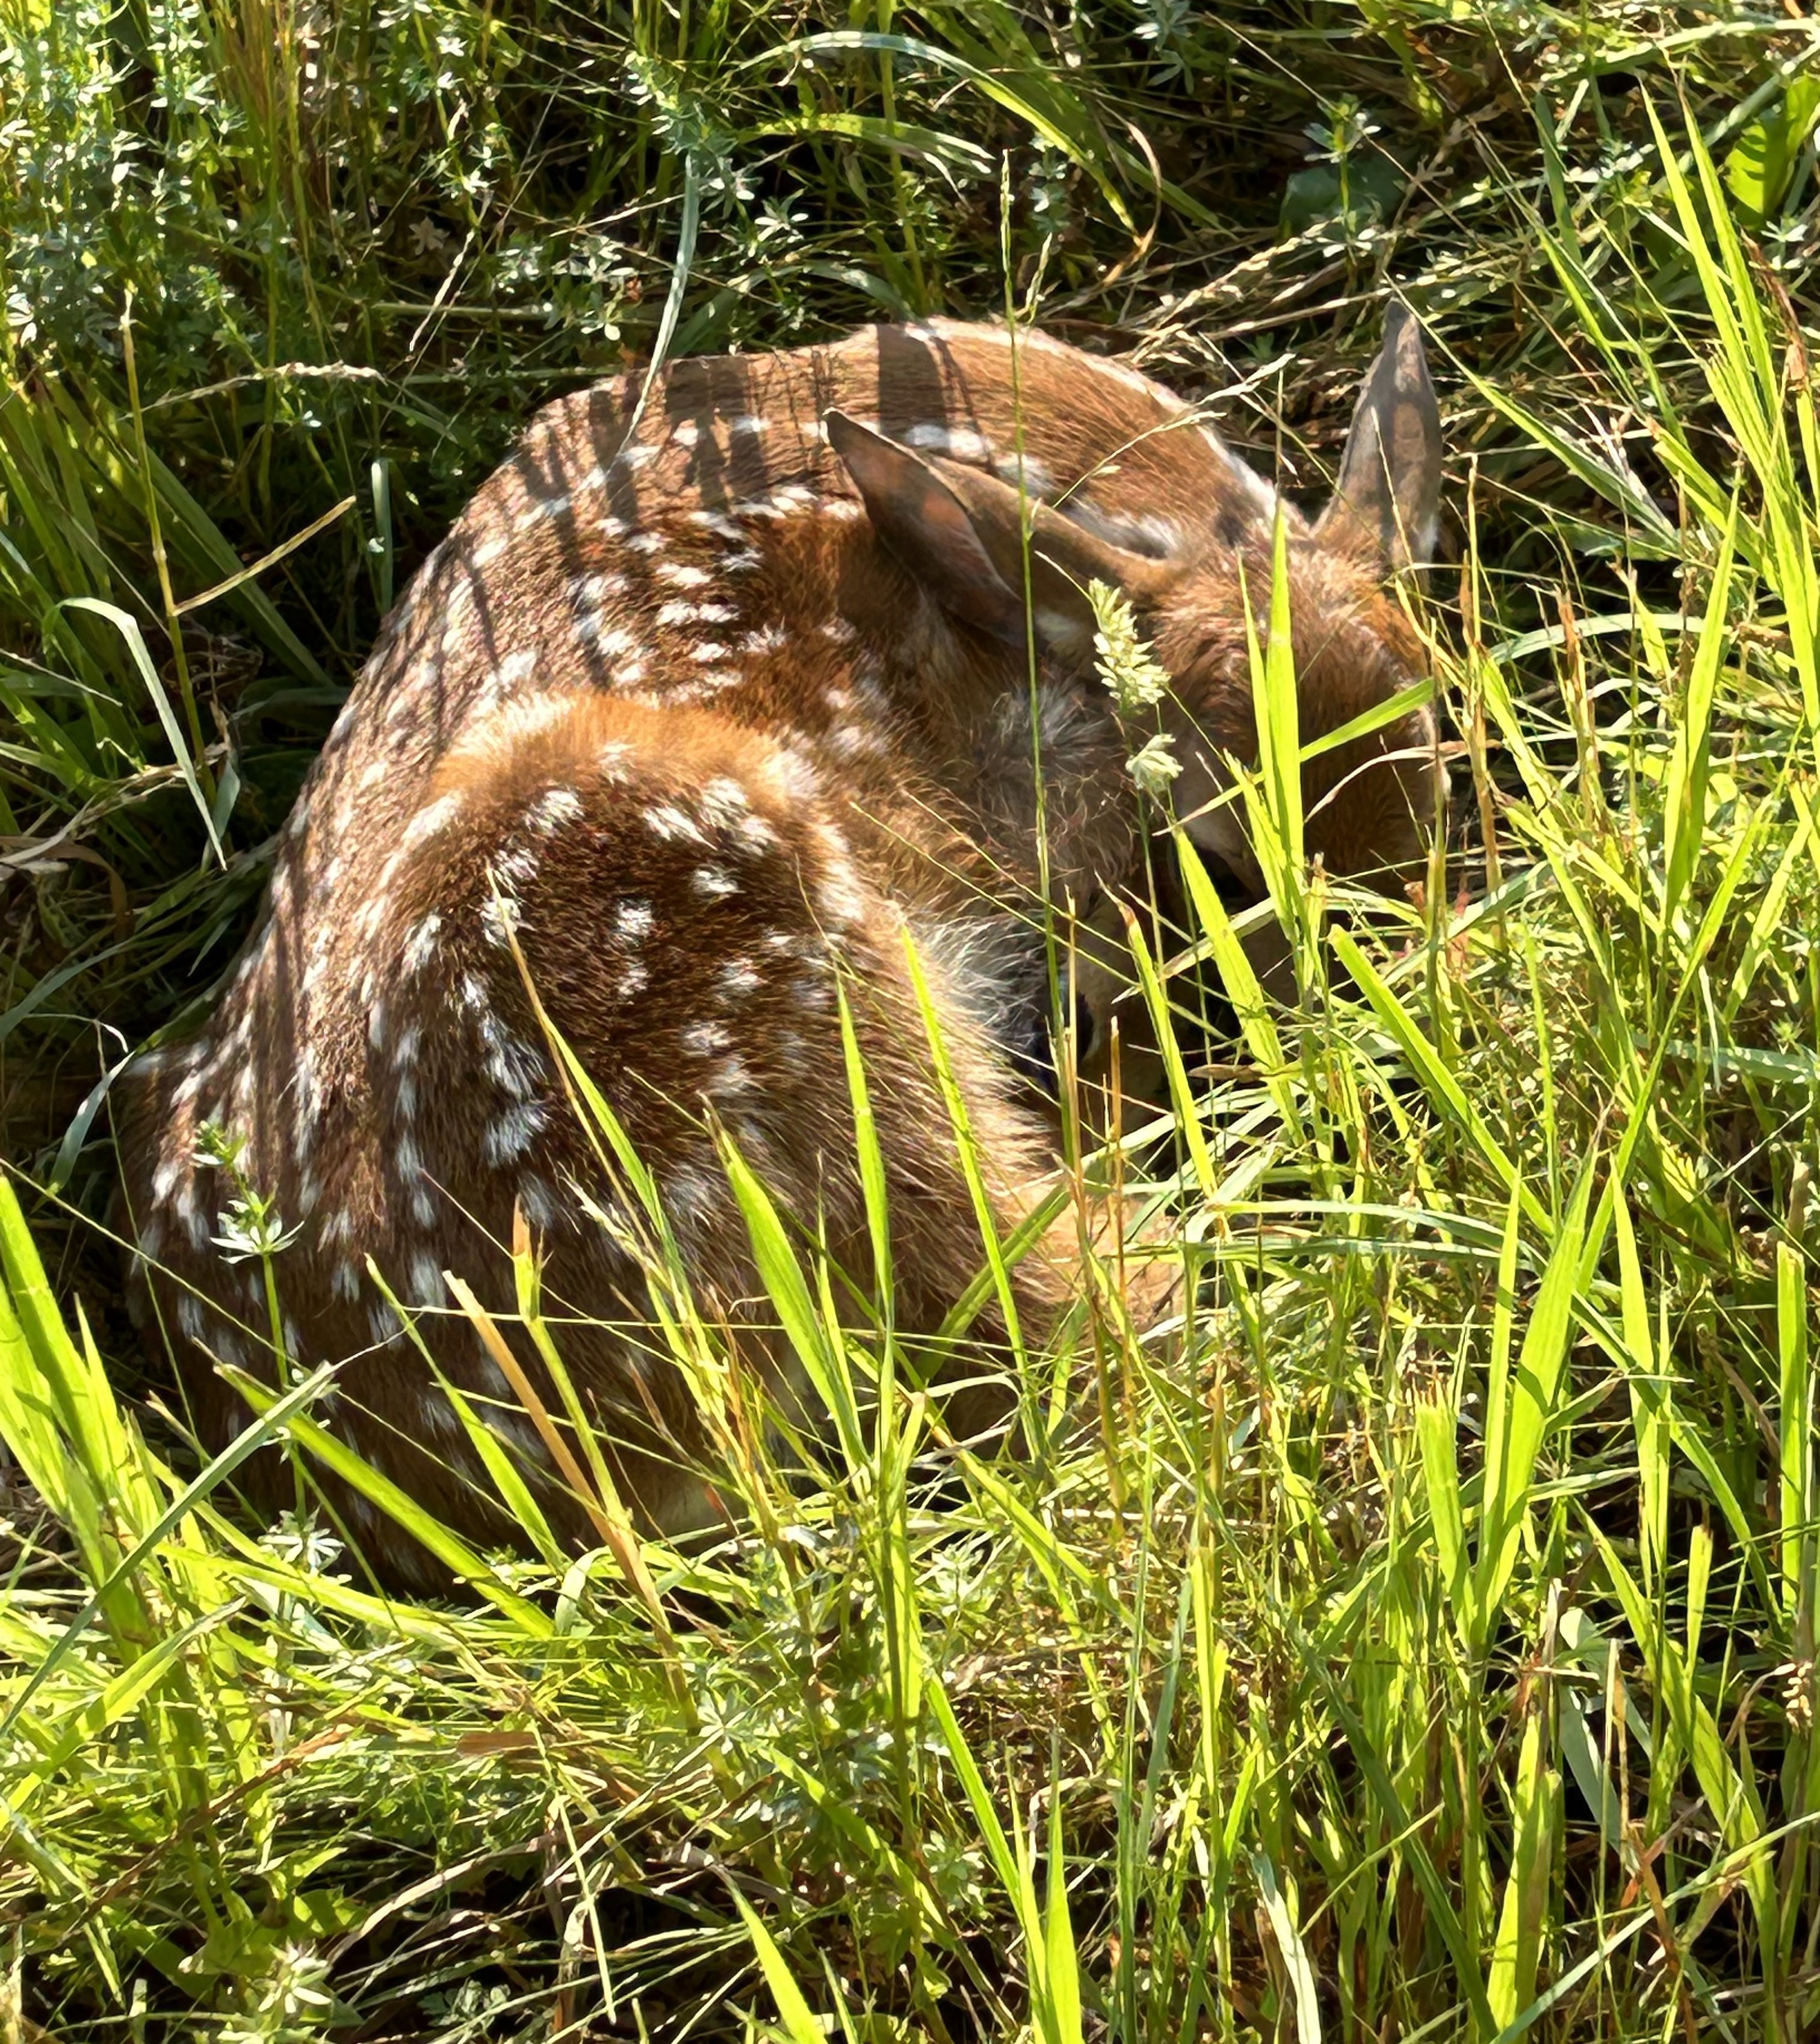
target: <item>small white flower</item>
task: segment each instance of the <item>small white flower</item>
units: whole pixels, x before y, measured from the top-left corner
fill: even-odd
[[[1090,581],[1087,591],[1096,621],[1096,665],[1122,719],[1154,708],[1171,691],[1171,678],[1138,636],[1131,603],[1119,592],[1102,581]]]
[[[1182,770],[1181,763],[1173,755],[1168,734],[1159,732],[1153,736],[1138,752],[1127,760],[1126,769],[1137,788],[1146,795],[1159,801],[1167,795],[1170,785]]]

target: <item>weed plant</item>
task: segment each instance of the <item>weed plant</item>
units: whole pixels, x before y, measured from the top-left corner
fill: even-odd
[[[1777,2040],[1820,2020],[1812,1165],[1820,1105],[1820,459],[1810,355],[1819,112],[1812,23],[1769,7],[1239,0],[1026,9],[996,0],[834,13],[804,6],[0,0],[0,2024],[9,2039],[826,2038]],[[1370,913],[1302,866],[1293,682],[1279,655],[1258,663],[1263,764],[1242,794],[1296,989],[1267,1001],[1185,851],[1192,927],[1139,942],[1146,999],[1191,1009],[1211,970],[1235,1017],[1209,1067],[1177,1061],[1158,1124],[1116,1161],[1167,1222],[1131,1254],[1175,1267],[1184,1310],[1165,1339],[1138,1338],[1104,1259],[1063,1351],[1019,1354],[1031,1453],[988,1462],[954,1450],[875,1325],[835,1325],[814,1254],[728,1157],[778,1320],[831,1419],[772,1454],[726,1429],[740,1532],[711,1552],[643,1543],[579,1466],[601,1546],[554,1552],[525,1497],[526,1559],[472,1553],[353,1464],[320,1400],[338,1359],[250,1390],[258,1417],[229,1457],[190,1450],[165,1371],[134,1353],[102,1237],[112,1170],[105,1085],[125,1051],[204,1008],[253,917],[274,834],[375,628],[415,564],[528,413],[577,380],[678,351],[800,342],[866,317],[994,309],[1138,359],[1194,395],[1293,488],[1314,491],[1393,286],[1431,333],[1453,453],[1448,564],[1413,592],[1443,713],[1454,811],[1423,888]],[[302,1450],[339,1462],[470,1594],[444,1604],[380,1595],[323,1512]],[[678,1363],[712,1411],[732,1365],[650,1240]],[[263,1530],[236,1506],[237,1458],[288,1441],[307,1508]],[[520,1314],[561,1354],[523,1241],[506,1275]],[[601,1144],[636,1189],[616,1124],[574,1074]]]

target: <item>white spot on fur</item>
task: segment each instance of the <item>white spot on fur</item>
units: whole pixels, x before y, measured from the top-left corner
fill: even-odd
[[[716,1021],[699,1021],[686,1026],[681,1033],[683,1043],[692,1054],[698,1055],[715,1055],[728,1051],[731,1047],[731,1037],[726,1024]]]
[[[606,626],[602,613],[585,613],[578,617],[574,625],[574,636],[578,644],[592,646],[601,655],[612,657],[633,652],[639,644],[635,634],[623,626]]]
[[[917,423],[898,436],[904,445],[920,450],[938,452],[966,462],[981,462],[990,459],[990,444],[976,431],[937,421]]]
[[[777,843],[777,833],[762,816],[743,816],[729,826],[742,851],[752,856],[773,850]]]
[[[720,1183],[693,1166],[682,1165],[666,1174],[662,1181],[663,1202],[675,1220],[696,1224],[714,1218],[724,1201]]]
[[[691,887],[694,893],[705,899],[725,898],[739,893],[739,882],[723,867],[710,865],[697,869],[691,875]]]
[[[321,1107],[321,1088],[313,1055],[307,1043],[299,1051],[289,1087],[294,1103],[294,1143],[300,1158],[306,1157],[313,1146]]]
[[[524,816],[525,826],[540,834],[548,834],[565,824],[579,820],[584,813],[582,798],[572,786],[557,786],[551,789],[527,809]]]
[[[656,621],[660,626],[672,628],[702,623],[721,623],[732,620],[738,614],[733,606],[718,603],[695,603],[681,599],[664,603],[656,613]]]
[[[440,1435],[451,1441],[466,1439],[466,1431],[460,1417],[451,1404],[427,1397],[420,1405],[420,1420],[425,1431]]]
[[[717,985],[723,998],[730,1001],[743,1000],[758,990],[762,984],[762,976],[749,959],[737,957],[722,967],[717,977]]]
[[[529,1151],[536,1136],[547,1122],[548,1110],[542,1102],[533,1101],[516,1103],[490,1122],[483,1135],[483,1153],[488,1164],[497,1166],[517,1161]]]
[[[819,792],[819,779],[812,764],[802,754],[793,749],[781,748],[770,755],[757,769],[758,774],[778,795],[792,801],[807,801]]]
[[[704,786],[700,798],[702,812],[712,822],[725,824],[747,813],[750,807],[749,797],[743,785],[729,775],[716,776]]]
[[[708,585],[713,578],[708,571],[698,566],[682,563],[663,563],[659,564],[655,572],[659,578],[678,587],[697,588]]]
[[[644,813],[645,826],[662,841],[687,843],[705,847],[709,841],[696,820],[674,803],[655,804]]]
[[[621,901],[614,912],[614,927],[618,937],[630,943],[639,943],[651,932],[655,920],[651,903],[646,900],[634,898]]]
[[[428,1226],[434,1220],[436,1210],[431,1188],[415,1137],[407,1132],[400,1136],[394,1147],[394,1159],[398,1181],[408,1193],[413,1216],[420,1226]]]
[[[837,927],[843,927],[858,920],[865,912],[865,898],[857,873],[844,854],[838,832],[827,831],[819,833],[831,850],[828,866],[816,889],[817,901],[825,918]]]
[[[443,924],[440,914],[432,911],[414,928],[404,947],[402,957],[405,971],[413,975],[420,972],[427,966],[434,953],[438,936]]]
[[[883,750],[883,743],[877,735],[860,726],[847,724],[838,727],[828,734],[827,743],[837,756],[846,759],[878,753]]]
[[[549,1070],[539,1051],[511,1035],[493,1014],[487,1014],[480,1018],[478,1028],[485,1053],[484,1067],[499,1089],[518,1101],[532,1097],[547,1081]]]
[[[497,664],[488,679],[502,690],[515,687],[534,673],[537,663],[537,654],[533,649],[521,649],[508,655]]]
[[[993,465],[999,477],[1015,489],[1020,483],[1027,496],[1046,497],[1054,494],[1056,486],[1050,472],[1040,461],[1026,454],[1020,457],[1015,454],[999,459]]]

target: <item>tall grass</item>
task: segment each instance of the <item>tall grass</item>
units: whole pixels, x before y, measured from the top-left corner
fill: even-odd
[[[1820,1082],[1820,457],[1807,357],[1815,199],[1806,29],[1777,17],[1421,2],[1058,16],[980,5],[826,16],[468,9],[44,8],[2,0],[28,94],[7,109],[0,240],[13,312],[0,439],[0,925],[13,1181],[0,1183],[0,1433],[12,1459],[0,1609],[1,2004],[10,2034],[297,2040],[565,2036],[1795,2038],[1820,2016],[1811,1200]],[[578,1562],[537,1538],[526,1561],[465,1550],[372,1478],[368,1490],[478,1593],[448,1606],[365,1588],[320,1517],[262,1532],[235,1508],[232,1465],[201,1462],[106,1311],[111,1268],[90,1246],[110,1165],[98,1082],[131,1042],[182,1020],[229,956],[259,893],[271,833],[389,595],[513,425],[563,379],[674,348],[796,338],[868,308],[1014,305],[1060,332],[1101,329],[1188,384],[1238,388],[1228,418],[1312,485],[1393,276],[1428,317],[1457,455],[1457,571],[1419,609],[1457,757],[1451,855],[1390,916],[1301,867],[1292,677],[1259,662],[1265,769],[1243,793],[1294,955],[1296,996],[1268,1003],[1185,847],[1191,925],[1140,960],[1146,993],[1191,1009],[1210,959],[1237,1016],[1208,1072],[1182,1065],[1161,1145],[1131,1145],[1186,1303],[1167,1340],[1138,1339],[1106,1271],[1083,1399],[1052,1356],[1023,1354],[1035,1453],[959,1457],[877,1327],[839,1325],[762,1188],[728,1160],[778,1318],[834,1424],[774,1459],[650,1216],[667,1341],[717,1419],[738,1537],[709,1553],[639,1542],[574,1439],[599,1547]],[[314,1408],[323,1377],[265,1400],[254,1438],[344,1455]],[[522,1254],[519,1314],[560,1358]]]

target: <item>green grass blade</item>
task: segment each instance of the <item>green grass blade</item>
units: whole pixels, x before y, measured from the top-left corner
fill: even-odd
[[[1553,1236],[1551,1218],[1462,1089],[1459,1081],[1348,932],[1335,927],[1329,934],[1333,948],[1430,1096],[1464,1130],[1479,1153],[1492,1168],[1505,1192],[1519,1203],[1526,1219],[1546,1235]]]
[[[551,1622],[541,1611],[511,1589],[479,1554],[405,1492],[324,1428],[298,1413],[286,1424],[290,1437],[377,1508],[443,1564],[512,1620],[528,1639],[545,1639],[552,1633]],[[221,1372],[259,1416],[268,1412],[278,1401],[270,1388],[242,1370],[223,1364]]]
[[[827,2034],[820,2019],[815,2016],[770,1933],[735,1885],[729,1888],[790,2044],[827,2044]]]
[[[106,620],[121,634],[152,701],[186,786],[200,815],[217,862],[225,870],[228,861],[217,829],[212,803],[203,789],[197,764],[168,694],[152,661],[137,620],[117,605],[93,598],[67,598],[66,608],[92,613]]]
[[[1552,1873],[1560,1784],[1558,1776],[1543,1765],[1542,1755],[1542,1720],[1540,1711],[1532,1711],[1526,1718],[1512,1797],[1514,1837],[1487,1992],[1493,2019],[1503,2031],[1534,1996]]]
[[[1475,1572],[1474,1600],[1483,1623],[1490,1623],[1509,1581],[1530,1501],[1534,1470],[1542,1440],[1557,1411],[1563,1385],[1576,1291],[1580,1281],[1593,1175],[1590,1164],[1584,1170],[1543,1277],[1512,1377],[1507,1386],[1494,1382],[1489,1410],[1503,1414],[1495,1439],[1488,1428],[1486,1456],[1485,1497]]]

